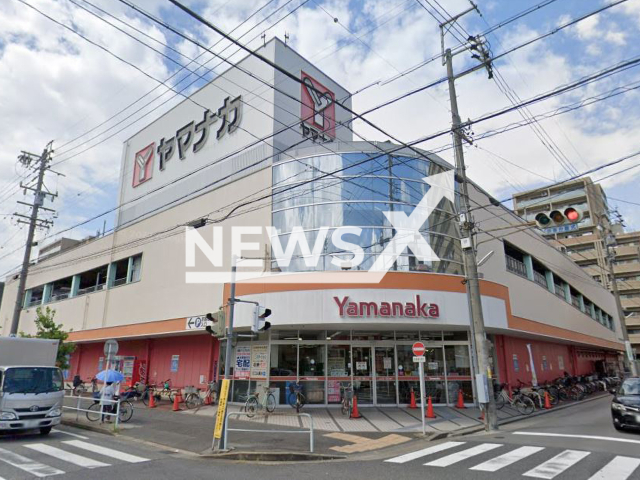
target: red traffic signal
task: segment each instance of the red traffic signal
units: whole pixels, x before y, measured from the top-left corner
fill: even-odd
[[[537,226],[542,229],[547,229],[555,226],[557,227],[565,225],[569,225],[576,224],[581,221],[583,217],[583,213],[580,208],[572,207],[568,207],[563,210],[555,210],[548,212],[541,212],[536,215],[534,219]]]

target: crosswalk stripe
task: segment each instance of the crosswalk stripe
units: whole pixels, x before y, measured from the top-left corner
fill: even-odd
[[[393,458],[385,460],[385,462],[396,463],[402,464],[412,460],[436,453],[455,447],[459,446],[464,444],[466,442],[446,442],[441,444],[430,447]]]
[[[116,459],[131,463],[138,463],[148,461],[149,459],[129,454],[105,447],[78,440],[63,441],[62,443],[76,447],[85,450]]]
[[[471,470],[475,470],[493,472],[510,465],[518,461],[545,449],[544,447],[524,446],[512,451],[492,459],[470,468]]]
[[[627,479],[635,470],[640,464],[640,459],[636,458],[621,456],[616,456],[613,460],[606,465],[599,471],[594,474],[589,480],[611,480],[609,479],[623,480]]]
[[[7,450],[0,448],[0,461],[4,462],[10,465],[39,477],[44,477],[62,474],[66,473],[65,472],[47,465],[36,462],[28,458]]]
[[[52,456],[55,458],[89,469],[109,466],[109,464],[101,462],[85,457],[42,443],[36,443],[34,444],[30,444],[24,445],[25,447],[44,454]]]
[[[502,444],[484,443],[474,447],[458,452],[449,455],[425,464],[427,466],[445,467],[491,450],[502,446]]]
[[[591,452],[571,450],[565,450],[546,462],[523,474],[523,476],[546,479],[552,479],[590,454]]]
[[[69,432],[62,430],[56,429],[52,429],[53,434],[54,433],[58,433],[67,435],[72,436],[80,439],[87,440],[90,438],[85,436]]]

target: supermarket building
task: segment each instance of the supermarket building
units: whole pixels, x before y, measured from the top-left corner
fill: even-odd
[[[170,378],[173,387],[202,386],[223,372],[224,347],[204,330],[203,316],[227,303],[229,282],[192,282],[216,269],[228,273],[233,246],[245,241],[244,257],[253,258],[254,278],[237,281],[236,298],[258,302],[272,310],[270,330],[251,337],[252,305],[237,305],[234,325],[240,335],[234,342],[232,401],[241,401],[249,390],[266,383],[277,390],[280,403],[290,383],[300,381],[309,403],[321,405],[340,403],[339,385],[353,382],[361,405],[404,405],[418,380],[410,345],[419,339],[427,345],[426,387],[436,403],[454,403],[460,389],[469,403],[474,402],[470,325],[457,220],[458,185],[432,205],[419,231],[433,253],[429,258],[407,247],[394,251],[388,274],[369,272],[399,232],[391,217],[402,212],[409,218],[433,188],[429,179],[452,170],[452,166],[432,153],[388,143],[352,141],[349,92],[277,39],[262,47],[261,53],[299,78],[299,83],[251,57],[247,58],[184,101],[131,137],[124,145],[116,231],[48,257],[30,267],[19,329],[31,334],[37,306],[50,306],[78,346],[67,375],[88,378],[104,367],[103,342],[114,337],[120,344],[116,366],[131,381],[158,383]],[[477,185],[471,184],[469,193],[480,232],[476,239],[478,259],[494,252],[481,268],[480,288],[494,375],[502,382],[542,382],[569,373],[617,372],[623,346],[614,297],[564,254],[560,252]],[[300,230],[314,252],[310,255],[297,246],[287,266],[275,260],[267,227],[274,227],[282,247]],[[9,329],[17,281],[9,276],[0,310],[2,333]],[[212,266],[210,250],[192,243],[184,225],[195,226],[197,235],[214,246],[223,243],[222,265]],[[358,232],[342,237],[354,250],[331,241],[333,232],[347,225]],[[234,227],[245,227],[245,237],[231,237]],[[224,243],[214,232],[221,226]]]

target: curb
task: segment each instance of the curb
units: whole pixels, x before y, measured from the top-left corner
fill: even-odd
[[[62,425],[70,426],[81,429],[113,436],[119,436],[120,434],[108,429],[91,425],[86,424],[67,419],[62,419],[61,422]]]
[[[200,454],[200,458],[214,459],[258,463],[271,463],[294,462],[323,462],[341,460],[349,458],[345,456],[297,452],[253,452],[227,451],[219,453]]]
[[[606,397],[607,395],[603,394],[600,395],[589,397],[581,401],[554,407],[548,410],[539,410],[527,416],[520,416],[504,419],[498,423],[499,426],[514,423],[523,420],[528,419],[562,410],[587,403],[593,401]],[[466,428],[453,432],[445,433],[446,437],[450,438],[459,436],[463,436],[479,432],[480,431],[484,431],[484,424],[479,424],[481,425]]]

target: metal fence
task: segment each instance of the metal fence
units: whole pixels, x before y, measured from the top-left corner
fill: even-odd
[[[228,432],[231,431],[242,432],[265,433],[290,434],[309,434],[310,449],[310,453],[314,453],[314,431],[313,418],[309,413],[286,414],[288,416],[295,416],[299,417],[303,416],[309,418],[309,429],[299,430],[277,430],[255,429],[238,429],[234,428],[230,429],[228,426],[228,421],[231,416],[237,417],[242,416],[252,417],[257,414],[242,412],[230,412],[225,416],[224,433],[224,444],[225,448],[229,449],[228,438]],[[275,414],[269,414],[272,416]]]
[[[71,406],[63,405],[62,409],[76,411],[76,421],[80,420],[79,419],[80,412],[90,413],[96,413],[103,416],[115,417],[114,430],[117,430],[119,425],[120,411],[120,400],[112,400],[89,397],[70,395],[65,395],[64,399],[72,399],[77,402],[75,407]],[[116,412],[103,412],[101,407],[99,411],[93,410],[89,410],[89,408],[81,408],[82,401],[89,401],[93,404],[95,403],[116,404]]]

